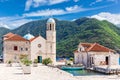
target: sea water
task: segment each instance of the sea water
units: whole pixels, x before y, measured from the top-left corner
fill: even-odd
[[[70,73],[74,75],[72,76],[85,76],[98,75],[105,75],[105,74],[97,72],[96,72],[89,70],[72,70],[68,69],[70,70],[63,70]]]

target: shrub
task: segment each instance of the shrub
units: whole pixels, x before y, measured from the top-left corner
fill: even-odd
[[[67,63],[68,66],[71,66],[71,63]]]
[[[20,60],[28,57],[28,55],[26,54],[21,54],[19,58],[20,58]]]
[[[46,65],[53,63],[51,62],[53,61],[49,58],[43,59],[43,62],[42,63]]]
[[[74,59],[72,57],[68,60],[73,61]]]
[[[25,58],[21,60],[22,63],[27,66],[31,66],[29,65],[32,64],[32,61],[27,58]]]
[[[30,66],[31,63],[32,65],[32,61],[28,59],[28,55],[26,54],[21,54],[19,58],[20,58],[20,60],[24,65],[29,66]]]
[[[34,59],[34,62],[33,63],[37,64],[38,63],[38,59]]]
[[[9,64],[11,64],[13,62],[9,60],[8,63]]]

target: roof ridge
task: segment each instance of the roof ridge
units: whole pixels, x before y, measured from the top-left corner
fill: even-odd
[[[96,42],[90,45],[92,46],[88,48],[87,51],[90,51],[97,43]]]
[[[37,36],[29,40],[31,42],[35,40],[35,39],[39,37],[40,36]]]
[[[102,45],[98,44],[98,45],[107,49],[109,49],[109,51],[112,50],[110,51],[115,51],[111,49]]]
[[[88,51],[92,50],[95,46],[98,46],[105,49],[109,51],[109,52],[112,51],[114,52],[115,51],[111,49],[99,44],[100,43],[94,43],[88,50]]]

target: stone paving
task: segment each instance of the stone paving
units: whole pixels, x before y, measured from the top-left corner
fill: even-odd
[[[15,65],[15,63],[11,66],[13,67],[6,67],[6,64],[0,64],[0,80],[120,80],[120,77],[116,76],[118,75],[110,76],[73,76],[70,74],[64,71],[57,69],[59,68],[54,68],[46,66],[40,65],[40,63],[38,67],[31,67],[31,74],[23,74],[23,70],[22,69],[17,62]]]

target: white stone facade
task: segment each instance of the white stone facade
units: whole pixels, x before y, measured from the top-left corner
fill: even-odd
[[[74,60],[75,64],[82,64],[86,67],[98,66],[105,65],[119,65],[119,54],[114,52],[114,51],[101,45],[94,43],[96,44],[93,44],[89,46],[89,43],[87,46],[86,44],[82,45],[81,44],[78,46],[78,50],[74,52]]]
[[[3,48],[4,48],[3,50],[4,62],[6,62],[10,60],[14,62],[14,61],[18,61],[19,60],[18,58],[20,54],[29,54],[31,60],[34,61],[34,59],[38,59],[40,56],[40,59],[51,58],[51,59],[53,62],[54,65],[56,61],[56,32],[55,27],[56,29],[56,24],[54,19],[50,18],[50,20],[49,18],[47,22],[46,39],[41,36],[35,37],[29,33],[26,35],[24,36],[26,37],[22,37],[16,34],[10,33],[6,34],[3,39]],[[14,47],[17,46],[17,50],[14,50],[13,47]],[[27,47],[27,51],[26,49]]]

